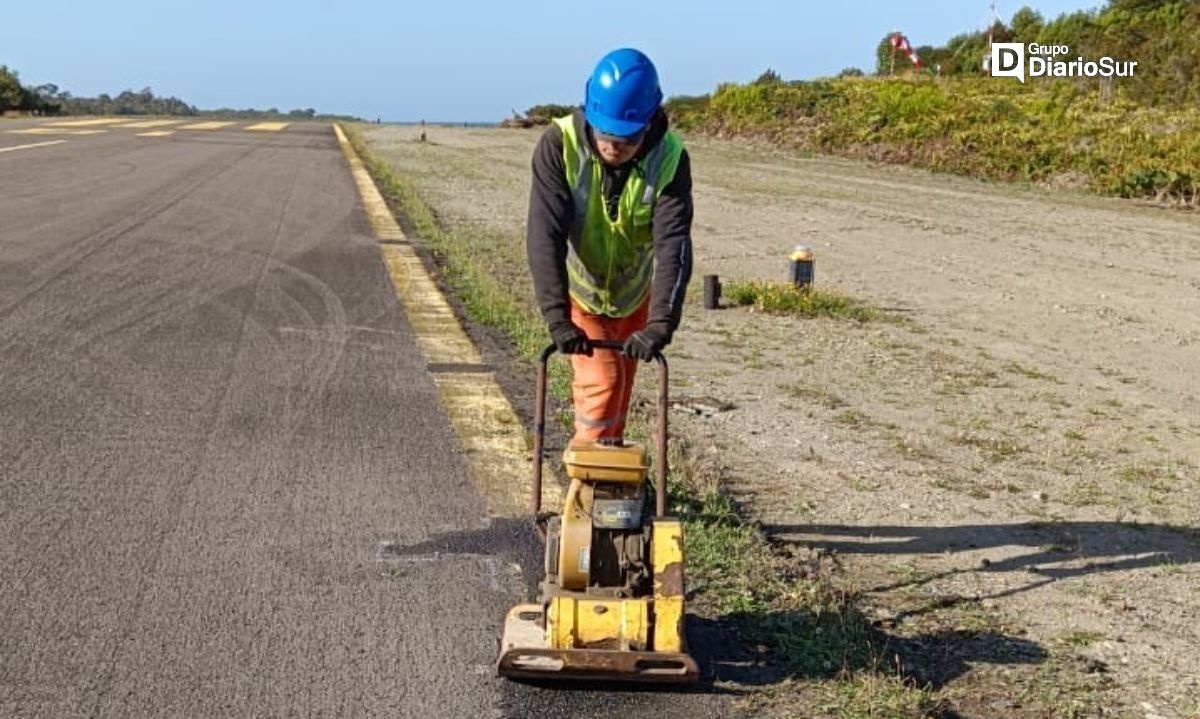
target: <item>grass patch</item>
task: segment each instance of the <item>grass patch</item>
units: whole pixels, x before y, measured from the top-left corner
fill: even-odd
[[[912,459],[938,460],[938,456],[923,443],[918,440],[913,440],[895,430],[891,430],[886,434],[893,447],[903,456]]]
[[[1161,462],[1147,462],[1126,466],[1120,470],[1119,477],[1122,481],[1151,488],[1169,487],[1176,481],[1183,478],[1184,470],[1189,466],[1185,463],[1172,461],[1165,461]]]
[[[1034,380],[1049,382],[1056,384],[1063,384],[1063,381],[1056,377],[1025,366],[1015,361],[1006,363],[1003,367],[1004,371]]]
[[[819,387],[796,383],[778,385],[780,389],[785,392],[788,396],[821,406],[831,410],[847,407],[847,402],[824,387]]]
[[[1084,481],[1073,484],[1062,498],[1062,503],[1072,506],[1089,506],[1105,502],[1105,492],[1097,483]]]
[[[836,423],[852,427],[856,427],[863,424],[865,417],[861,412],[853,409],[846,409],[835,416],[834,420]]]
[[[846,319],[864,323],[881,318],[882,312],[839,293],[813,288],[798,288],[789,283],[748,281],[743,282],[730,282],[722,286],[722,295],[736,306],[749,306],[758,311],[774,314],[791,315],[813,318],[825,318]]]
[[[1099,633],[1099,631],[1089,631],[1077,629],[1057,637],[1058,641],[1069,647],[1081,648],[1089,646],[1104,639],[1104,635]]]
[[[974,448],[986,459],[992,462],[1001,462],[1012,458],[1026,450],[1022,446],[1006,438],[987,437],[971,432],[962,432],[952,437],[951,441],[957,444]]]

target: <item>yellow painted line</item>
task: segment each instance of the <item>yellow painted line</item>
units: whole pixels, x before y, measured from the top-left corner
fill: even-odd
[[[443,372],[433,373],[432,377],[470,467],[476,485],[484,499],[490,516],[514,518],[531,516],[530,496],[532,445],[522,423],[491,372],[467,373]],[[542,499],[544,508],[560,511],[564,501],[560,486],[552,478],[552,472],[546,471]]]
[[[400,245],[386,245],[381,248],[384,261],[398,293],[405,302],[406,310],[428,362],[432,364],[479,364],[482,360],[478,351],[462,329],[452,309],[433,280],[429,276],[421,260],[411,247]],[[396,239],[388,233],[377,233],[381,239]]]
[[[162,137],[169,136],[174,134],[174,130],[162,130],[158,131],[153,131],[141,133],[137,133],[138,136],[143,137]]]
[[[280,122],[262,122],[244,128],[248,131],[278,132],[287,127],[290,123]]]
[[[177,129],[188,130],[211,130],[220,128],[235,124],[234,122],[211,121],[209,122],[203,122],[185,125]]]
[[[432,376],[477,486],[492,517],[528,517],[532,451],[526,430],[491,372],[433,371]],[[381,255],[428,365],[481,365],[481,355],[462,328],[450,306],[411,245],[400,244],[407,239],[339,125],[334,125],[335,134],[347,159],[369,221],[381,244]],[[563,492],[556,482],[546,481],[543,486],[543,505],[548,508],[562,507]]]
[[[75,129],[43,127],[18,130],[11,130],[10,133],[15,134],[44,135],[87,135],[102,134],[107,132],[107,130],[99,129]]]
[[[124,118],[104,118],[100,119],[81,120],[71,121],[66,121],[47,123],[48,127],[80,127],[102,125],[107,125],[127,122],[128,120]]]
[[[150,120],[148,121],[130,122],[114,126],[121,128],[134,128],[145,129],[166,126],[183,123],[185,120]]]
[[[35,148],[60,144],[67,142],[66,140],[56,140],[54,141],[50,141],[23,145],[0,148],[0,153],[18,151],[18,150]]]

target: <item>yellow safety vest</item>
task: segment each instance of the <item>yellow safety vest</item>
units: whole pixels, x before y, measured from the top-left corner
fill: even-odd
[[[618,318],[630,315],[639,307],[649,291],[653,274],[653,209],[658,198],[673,179],[683,150],[682,141],[673,133],[667,132],[658,144],[640,160],[628,178],[619,200],[616,220],[611,220],[605,208],[602,185],[603,160],[594,155],[586,139],[578,136],[573,115],[553,120],[563,133],[563,155],[566,178],[574,200],[575,213],[568,240],[567,270],[570,296],[589,313]]]

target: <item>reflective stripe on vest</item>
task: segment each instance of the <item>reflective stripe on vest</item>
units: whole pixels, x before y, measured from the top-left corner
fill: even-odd
[[[602,160],[594,156],[586,139],[581,137],[573,115],[554,120],[562,131],[564,165],[575,211],[568,241],[567,268],[570,295],[589,313],[622,318],[634,312],[648,293],[653,276],[653,208],[663,189],[673,180],[683,148],[682,143],[674,133],[668,132],[648,155],[640,160],[630,174],[618,202],[618,220],[611,220],[605,207],[601,182]]]

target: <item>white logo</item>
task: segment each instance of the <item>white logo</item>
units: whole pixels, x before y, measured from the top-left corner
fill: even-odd
[[[1025,79],[1025,49],[1022,43],[993,43],[991,49],[990,66],[992,77],[1014,77],[1024,83]]]
[[[1027,46],[1020,43],[992,43],[988,66],[992,77],[1013,77],[1024,83],[1027,77],[1056,77],[1060,78],[1077,77],[1132,77],[1138,63],[1134,61],[1119,61],[1107,56],[1097,61],[1089,61],[1079,56],[1070,61],[1053,59],[1057,56],[1070,54],[1070,48],[1064,45],[1040,45],[1032,42]]]

